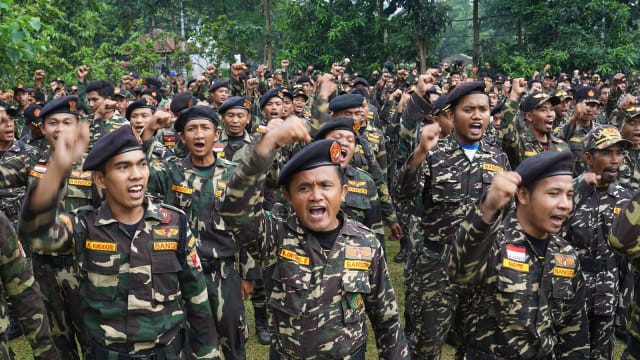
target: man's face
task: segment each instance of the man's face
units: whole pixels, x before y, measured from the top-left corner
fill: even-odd
[[[541,105],[526,113],[525,112],[525,117],[530,124],[532,130],[534,134],[546,134],[550,133],[553,129],[553,125],[555,118],[555,112],[553,107],[551,103],[548,101]]]
[[[499,99],[497,94],[493,93],[490,93],[488,94],[491,108],[495,107],[497,104]]]
[[[541,92],[542,90],[542,85],[540,82],[536,81],[531,84],[530,93],[537,92]]]
[[[92,91],[87,94],[87,98],[89,102],[89,106],[93,112],[96,112],[104,102],[105,98],[99,95],[97,91]]]
[[[551,78],[545,77],[543,81],[542,87],[545,89],[550,89],[552,85],[552,83]]]
[[[337,171],[334,165],[331,170],[326,166],[322,166],[316,168],[299,172],[293,175],[288,185],[288,189],[284,193],[285,198],[289,201],[295,212],[301,224],[306,228],[312,231],[328,231],[336,229],[339,225],[339,221],[337,217],[342,202],[345,198],[347,189],[347,185],[342,185]]]
[[[293,109],[294,113],[298,116],[302,115],[305,109],[306,105],[306,101],[304,97],[302,96],[296,96],[293,101]]]
[[[501,124],[502,118],[503,120],[504,115],[502,112],[498,112],[493,115],[493,122],[492,124],[494,129],[496,130],[500,130]]]
[[[127,213],[134,209],[142,206],[149,176],[149,172],[145,155],[142,150],[134,150],[117,155],[106,161],[104,172],[100,171],[94,171],[93,175],[96,185],[104,190],[105,196],[109,203],[110,207],[114,213]]]
[[[116,96],[118,97],[115,97],[116,104],[116,108],[120,114],[125,114],[126,112],[126,108],[128,107],[129,103],[128,99],[124,97],[120,96]]]
[[[342,117],[348,117],[354,119],[354,122],[358,124],[362,129],[366,124],[366,116],[363,107],[357,107],[355,108],[351,108],[337,111],[333,113],[333,118]]]
[[[600,104],[596,101],[590,101],[583,101],[579,103],[580,107],[582,110],[582,116],[581,120],[584,122],[594,122],[600,110]]]
[[[621,130],[621,134],[623,138],[630,141],[634,144],[634,148],[640,148],[640,117],[636,117],[626,121],[625,122]]]
[[[15,129],[14,121],[9,117],[6,110],[2,107],[0,107],[0,148],[3,148],[3,145],[10,145],[13,141],[15,137],[14,131]]]
[[[278,97],[272,97],[264,106],[262,109],[264,115],[267,121],[275,119],[282,118],[283,116],[283,100]]]
[[[229,94],[228,88],[224,87],[219,87],[221,88],[215,89],[211,94],[214,100],[216,106],[218,106],[218,107],[224,103],[228,98],[228,92]]]
[[[313,86],[311,83],[307,82],[303,83],[302,82],[302,87],[306,95],[309,96],[313,93]]]
[[[283,118],[285,118],[289,116],[292,113],[293,109],[293,100],[287,96],[285,96],[283,100]]]
[[[435,117],[435,119],[438,123],[441,129],[440,133],[440,137],[442,138],[447,136],[448,135],[452,132],[454,127],[453,122],[450,111],[445,111],[444,113],[439,115]]]
[[[534,237],[541,239],[547,238],[551,234],[555,234],[560,231],[563,223],[569,215],[573,206],[573,187],[571,175],[559,175],[545,178],[538,181],[530,191],[523,187],[519,188],[517,193],[518,199],[518,209],[523,211],[525,221],[528,225],[528,234]]]
[[[55,91],[56,90],[58,85],[57,81],[54,81],[50,82],[50,87],[52,91]]]
[[[624,161],[624,156],[625,152],[621,145],[616,144],[601,150],[594,150],[584,153],[584,159],[591,172],[601,176],[601,178],[597,185],[607,185],[616,181],[620,164]]]
[[[558,104],[554,106],[554,110],[556,113],[556,117],[559,118],[564,118],[568,113],[570,107],[571,99],[567,98],[563,100]]]
[[[225,130],[229,136],[240,136],[244,135],[244,131],[246,126],[249,122],[250,118],[249,113],[243,109],[236,108],[227,110],[222,117],[225,126]]]
[[[130,85],[131,79],[132,78],[127,75],[125,75],[121,77],[121,81],[122,87],[126,88]]]
[[[340,144],[341,148],[341,152],[340,165],[343,170],[347,167],[354,155],[356,146],[356,136],[352,131],[346,130],[340,129],[342,130],[335,130],[331,131],[327,134],[325,138],[335,140]]]
[[[25,91],[18,91],[15,96],[17,102],[20,107],[25,107],[29,105],[31,99],[29,93]]]
[[[60,133],[68,131],[72,131],[77,125],[77,118],[75,115],[67,113],[57,113],[55,114],[47,115],[44,121],[43,126],[43,132],[47,140],[52,147],[55,146],[54,144],[58,137]]]
[[[602,87],[600,90],[600,98],[599,98],[602,103],[606,103],[610,92],[610,88],[608,87]]]
[[[146,108],[138,108],[133,110],[130,116],[130,120],[129,121],[132,128],[136,130],[139,134],[143,131],[145,126],[149,121],[152,117],[153,113],[152,109]]]
[[[197,158],[204,158],[212,155],[212,149],[214,144],[218,139],[218,134],[214,123],[207,119],[196,119],[190,120],[185,124],[182,135],[181,136],[191,155]]]
[[[488,125],[490,116],[490,109],[488,96],[484,94],[470,94],[461,98],[458,102],[455,108],[453,121],[454,127],[454,135],[458,141],[464,144],[472,145],[480,141]]]

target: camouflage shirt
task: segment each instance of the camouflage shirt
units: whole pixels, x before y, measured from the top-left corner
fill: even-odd
[[[629,148],[625,153],[624,162],[619,166],[618,180],[619,184],[633,193],[639,192],[640,188],[640,149]]]
[[[501,140],[502,148],[509,158],[510,162],[512,168],[516,168],[524,159],[531,157],[545,150],[543,144],[536,139],[530,127],[526,127],[524,132],[520,132],[515,124],[516,122],[516,115],[518,108],[518,103],[512,100],[507,100],[503,111],[504,115],[499,133],[499,137]],[[546,136],[548,137],[547,150],[560,151],[568,150],[567,144],[550,133]]]
[[[111,117],[111,118],[107,120],[100,118],[96,119],[93,115],[89,118],[90,126],[90,131],[89,146],[88,150],[90,151],[100,137],[117,129],[121,126],[129,123],[129,121],[119,113],[116,111]]]
[[[232,231],[240,244],[256,259],[261,263],[266,279],[271,279],[266,285],[269,296],[269,322],[275,348],[285,359],[348,359],[350,355],[366,343],[366,321],[367,315],[372,322],[380,359],[408,359],[406,343],[399,318],[397,304],[381,246],[373,233],[361,224],[348,219],[340,212],[342,226],[330,251],[324,251],[317,239],[301,226],[295,214],[283,220],[268,215],[262,208],[263,199],[259,190],[263,185],[267,171],[276,154],[265,159],[260,157],[253,150],[242,160],[229,184],[222,208],[222,213],[228,228]]]
[[[585,170],[585,166],[583,156],[584,152],[583,145],[583,140],[593,127],[593,123],[586,127],[579,124],[575,124],[574,122],[570,122],[565,125],[557,136],[561,139],[567,142],[569,148],[573,154],[574,161],[573,172],[575,177],[581,175]]]
[[[186,225],[185,215],[177,209],[163,205],[150,203],[146,204],[143,218],[139,223],[133,237],[129,235],[122,225],[115,219],[106,200],[100,208],[84,207],[69,213],[57,215],[55,203],[37,212],[25,207],[19,231],[31,239],[33,248],[46,253],[72,251],[79,271],[79,293],[83,301],[83,325],[97,344],[116,351],[133,354],[159,346],[166,346],[177,340],[187,320],[190,326],[189,348],[197,358],[218,359],[217,338],[207,294],[206,284],[198,255],[194,249],[195,239]],[[178,359],[169,353],[167,359]]]
[[[28,171],[39,156],[38,150],[18,140],[14,140],[12,145],[4,154],[0,156],[0,206],[5,214],[16,226],[22,202],[26,189]]]
[[[377,190],[374,182],[370,175],[362,170],[353,167],[349,165],[344,171],[347,182],[348,189],[345,201],[343,202],[342,209],[350,219],[360,222],[371,229],[376,235],[381,243],[384,244],[384,226],[382,222],[381,208]]]
[[[468,354],[473,358],[538,359],[589,359],[589,330],[585,305],[585,285],[577,254],[571,245],[558,235],[549,236],[545,255],[537,254],[524,232],[514,212],[506,215],[504,219],[500,216],[488,225],[483,221],[479,206],[473,206],[460,226],[447,260],[449,277],[454,282],[475,287],[474,298],[469,301],[475,305],[470,313]]]
[[[245,129],[243,138],[231,137],[223,130],[218,142],[214,146],[214,151],[217,157],[227,160],[236,162],[245,156],[248,148],[246,145],[253,143],[255,140]]]
[[[172,126],[171,126],[158,130],[155,137],[166,147],[172,150],[175,155],[179,158],[184,158],[188,152],[186,145],[182,141],[178,133],[174,131]]]

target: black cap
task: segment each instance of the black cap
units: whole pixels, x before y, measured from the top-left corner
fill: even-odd
[[[198,100],[194,97],[188,92],[182,92],[175,95],[172,100],[170,106],[170,111],[176,114],[189,107],[193,106],[197,104]]]
[[[341,148],[338,142],[334,140],[325,139],[315,141],[304,147],[292,157],[283,167],[278,178],[277,185],[283,185],[288,184],[292,176],[298,172],[311,169],[322,166],[340,166]]]
[[[541,179],[548,177],[562,175],[573,175],[572,169],[573,167],[573,154],[569,151],[564,151],[560,152],[554,151],[544,151],[522,161],[515,171],[521,176],[521,182],[520,186],[526,187]]]
[[[126,114],[125,116],[127,120],[131,120],[131,115],[134,110],[140,108],[148,108],[152,110],[152,113],[155,112],[156,108],[153,103],[151,99],[147,98],[143,98],[141,99],[136,101],[129,104],[126,110]]]
[[[185,124],[191,120],[200,119],[205,119],[210,121],[214,123],[217,128],[219,123],[219,119],[218,115],[211,107],[207,106],[197,105],[185,109],[180,112],[178,118],[174,124],[174,129],[178,132],[183,132]]]
[[[18,113],[17,109],[11,106],[10,104],[0,101],[0,106],[5,109],[8,115],[12,117],[15,117]]]
[[[234,96],[227,99],[218,109],[218,113],[222,115],[228,110],[233,109],[241,109],[245,110],[249,112],[251,105],[251,100],[243,96]]]
[[[292,101],[294,97],[291,91],[287,88],[283,88],[285,87],[281,88],[280,89],[281,93],[282,91],[283,96],[289,97]]]
[[[441,95],[433,104],[432,110],[431,111],[432,115],[436,116],[440,115],[450,108],[450,106],[447,95]]]
[[[358,134],[360,127],[358,123],[354,123],[354,119],[347,117],[338,117],[326,123],[322,126],[315,136],[315,139],[324,139],[328,133],[334,130],[346,130],[351,131],[355,134]]]
[[[42,109],[40,113],[40,117],[44,119],[48,115],[59,113],[67,113],[77,115],[78,107],[78,96],[65,96],[51,101],[46,104]]]
[[[358,94],[344,94],[335,97],[330,101],[329,106],[329,111],[339,111],[358,107],[362,107],[364,98]]]
[[[304,97],[306,99],[304,100],[308,99],[308,96],[306,94],[306,93],[303,88],[299,85],[294,85],[292,93],[294,98],[300,96]]]
[[[553,97],[545,93],[541,92],[533,92],[524,99],[521,104],[521,108],[524,113],[529,112],[539,107],[544,103],[548,101],[553,105],[556,105],[560,103],[559,98]]]
[[[283,100],[284,95],[280,89],[272,89],[263,95],[260,100],[260,109],[262,109],[270,99],[274,97],[278,97]]]
[[[467,95],[472,94],[486,94],[485,89],[485,85],[484,81],[474,81],[472,82],[466,82],[456,86],[454,90],[448,95],[449,102],[453,108],[460,99]]]
[[[18,93],[19,92],[26,92],[28,91],[26,87],[22,84],[17,84],[13,89],[14,95]]]
[[[558,89],[551,92],[550,96],[554,98],[557,98],[560,103],[566,99],[573,99],[573,97],[567,90],[563,89]]]
[[[90,171],[99,170],[104,163],[112,157],[126,152],[143,149],[141,140],[136,132],[132,129],[130,125],[126,124],[113,131],[102,136],[95,144],[84,161],[83,168],[84,171]]]
[[[158,102],[160,102],[162,100],[162,96],[159,90],[160,89],[152,88],[148,88],[144,90],[143,90],[141,94],[142,95],[146,95],[150,96],[156,100]]]
[[[139,79],[139,74],[137,72],[133,71],[132,71],[128,73],[129,76],[135,79]]]
[[[120,97],[129,98],[131,95],[126,89],[117,87],[114,89],[113,95],[114,93],[114,97]]]
[[[599,90],[594,87],[590,86],[585,86],[578,88],[575,92],[575,99],[577,103],[582,101],[587,102],[596,102],[600,103],[599,98],[600,95]]]
[[[296,82],[296,84],[311,83],[311,79],[308,76],[304,75],[305,76],[301,76]]]
[[[148,87],[156,89],[160,89],[162,85],[160,81],[156,78],[152,77],[148,77],[144,79],[143,80],[143,84],[147,86]]]
[[[40,116],[42,110],[42,106],[35,104],[30,104],[24,111],[24,116],[26,123],[30,123],[34,124],[40,123],[42,122],[42,118]]]
[[[209,88],[209,92],[213,92],[218,89],[222,87],[229,88],[229,81],[227,80],[221,81],[223,80],[217,80],[219,81],[214,81]]]
[[[364,85],[366,87],[370,86],[369,85],[366,79],[360,77],[354,80],[353,85],[354,87],[359,84]]]

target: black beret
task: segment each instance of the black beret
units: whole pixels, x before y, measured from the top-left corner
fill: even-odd
[[[22,84],[18,84],[17,86],[13,88],[14,95],[15,94],[17,94],[19,92],[27,92],[27,88]]]
[[[504,102],[499,102],[496,106],[491,109],[490,113],[491,117],[497,113],[503,112],[502,111],[504,107]]]
[[[148,88],[144,90],[143,90],[141,94],[142,95],[148,95],[155,99],[158,103],[159,102],[162,100],[162,96],[159,90],[160,89],[152,88]]]
[[[307,76],[301,76],[296,82],[296,84],[311,83],[311,79]]]
[[[78,96],[65,96],[60,98],[52,100],[45,105],[42,109],[40,113],[40,117],[44,119],[48,115],[59,113],[67,113],[77,115],[78,105]]]
[[[346,130],[351,131],[355,134],[357,134],[360,128],[358,123],[354,123],[354,119],[347,117],[338,117],[326,123],[322,126],[315,136],[315,139],[324,139],[328,133],[334,130]]]
[[[368,97],[368,93],[367,89],[361,87],[353,89],[350,93],[352,94],[356,94],[359,95],[363,97],[363,99]]]
[[[218,114],[224,114],[227,110],[232,109],[241,109],[245,110],[249,112],[251,105],[251,100],[243,96],[234,96],[227,99],[218,109]]]
[[[280,89],[272,89],[263,95],[260,100],[260,109],[262,109],[270,99],[274,97],[278,97],[283,100],[284,95]]]
[[[450,106],[447,95],[441,95],[433,104],[432,111],[431,109],[432,115],[436,116],[441,114],[442,113],[443,113],[450,108]]]
[[[354,88],[356,85],[361,84],[365,86],[366,87],[370,86],[369,85],[366,79],[359,77],[353,83]]]
[[[569,151],[564,151],[560,152],[554,151],[544,151],[522,161],[515,171],[521,176],[521,182],[520,186],[526,187],[541,179],[548,177],[560,175],[572,175],[573,161],[573,154]]]
[[[575,92],[575,99],[577,103],[582,101],[589,102],[600,102],[599,99],[600,94],[598,89],[594,87],[590,86],[584,86],[579,88]]]
[[[133,71],[130,71],[128,75],[133,78],[135,79],[139,79],[139,74],[137,72]]]
[[[40,123],[42,122],[42,118],[40,116],[42,110],[42,106],[35,104],[30,104],[24,111],[24,115],[26,123]]]
[[[496,83],[503,83],[505,79],[503,74],[497,73],[499,74],[496,74],[493,80]]]
[[[0,106],[5,109],[8,115],[12,117],[15,117],[18,113],[17,109],[11,106],[10,104],[0,101]]]
[[[521,104],[521,108],[524,113],[529,112],[540,106],[544,103],[548,101],[553,105],[556,105],[560,103],[559,98],[551,96],[545,93],[541,92],[533,92],[524,99]]]
[[[180,112],[178,118],[174,124],[174,129],[178,132],[182,132],[184,129],[184,127],[188,121],[198,119],[204,119],[209,120],[214,123],[217,127],[219,123],[219,119],[218,115],[212,108],[208,106],[197,105],[185,109]]]
[[[102,136],[95,144],[84,161],[83,170],[88,171],[99,170],[104,163],[112,157],[126,152],[143,149],[141,140],[130,125],[126,124],[113,131]]]
[[[126,114],[125,116],[127,120],[131,120],[131,115],[134,110],[140,108],[148,108],[152,110],[152,113],[154,113],[156,109],[151,99],[147,98],[143,98],[141,99],[136,101],[129,104],[126,110]]]
[[[501,91],[501,87],[497,85],[493,85],[489,88],[489,92],[490,94],[492,93],[498,95],[499,95]]]
[[[292,157],[289,160],[283,167],[278,178],[277,185],[284,185],[288,183],[293,175],[301,171],[308,170],[322,166],[340,166],[341,148],[338,142],[334,140],[323,139],[315,141],[304,147]]]
[[[330,101],[329,106],[329,111],[339,111],[363,106],[363,100],[364,100],[362,96],[357,94],[344,94],[335,97]]]
[[[298,85],[297,85],[295,86],[294,86],[292,94],[293,94],[294,98],[300,96],[301,96],[305,98],[305,100],[309,98],[308,97],[306,94],[306,93],[302,87]]]
[[[175,95],[172,100],[170,106],[170,111],[176,114],[189,107],[196,105],[198,101],[195,97],[193,97],[191,93],[187,92],[182,92]]]
[[[471,94],[486,94],[485,89],[486,84],[482,81],[475,81],[471,82],[467,82],[459,84],[448,96],[449,102],[454,107],[460,99],[465,96]]]
[[[229,88],[229,81],[227,80],[217,80],[219,81],[214,81],[209,88],[209,92],[212,92],[222,87]]]
[[[148,77],[143,80],[143,84],[151,88],[159,89],[162,85],[160,81],[156,78],[152,77]]]

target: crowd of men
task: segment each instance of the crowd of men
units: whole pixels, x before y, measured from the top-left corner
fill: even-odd
[[[91,80],[90,68],[80,66],[72,87],[55,77],[46,85],[44,70],[35,71],[32,85],[19,84],[0,92],[0,324],[2,358],[13,358],[7,341],[24,333],[36,359],[246,359],[248,326],[243,302],[251,297],[258,341],[269,346],[269,359],[365,359],[369,318],[380,359],[440,359],[447,338],[455,347],[457,359],[613,359],[617,337],[627,342],[624,358],[640,359],[640,304],[634,295],[640,251],[640,114],[638,78],[627,81],[625,74],[551,74],[549,65],[528,79],[483,73],[444,63],[421,74],[414,68],[402,66],[363,76],[334,63],[326,74],[312,68],[292,73],[285,59],[273,73],[263,65],[232,64],[227,79],[212,65],[186,84],[176,72],[143,78],[133,71],[123,75],[117,85],[106,79]],[[392,284],[386,258],[404,264],[404,283]],[[400,314],[394,287],[405,287],[404,314]],[[385,254],[387,240],[401,240],[398,254]]]

